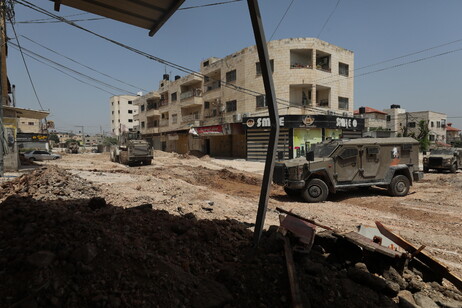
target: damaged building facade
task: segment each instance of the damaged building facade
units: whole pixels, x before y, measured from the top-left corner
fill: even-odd
[[[152,143],[155,149],[185,153],[196,150],[212,156],[243,158],[260,160],[265,158],[269,132],[269,122],[260,65],[256,47],[252,46],[222,58],[208,58],[200,63],[200,72],[181,77],[176,75],[173,80],[166,74],[160,82],[158,90],[149,93],[134,100],[134,104],[138,106],[140,112],[133,118],[139,122],[139,129],[143,137]],[[344,135],[360,135],[364,124],[363,119],[353,119],[354,71],[354,53],[315,38],[295,38],[272,41],[268,43],[268,48],[280,118],[282,122],[278,151],[287,158],[303,155],[309,145],[319,142],[328,138],[338,138]]]

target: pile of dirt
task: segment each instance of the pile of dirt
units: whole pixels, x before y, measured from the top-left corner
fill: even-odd
[[[31,197],[37,200],[55,200],[60,199],[65,200],[85,198],[89,198],[97,196],[99,191],[95,186],[76,175],[73,175],[57,167],[50,166],[34,170],[29,174],[25,174],[13,181],[6,182],[1,186],[2,190],[2,194],[0,201],[10,196],[14,195],[18,196]]]
[[[91,184],[56,168],[46,168],[10,182],[4,189],[10,194],[18,191],[19,195],[9,197],[0,204],[0,307],[250,307],[286,307],[291,305],[291,296],[284,254],[282,235],[273,227],[263,233],[259,249],[252,248],[252,232],[247,225],[235,220],[198,220],[191,212],[178,217],[156,208],[156,204],[146,204],[126,209],[112,206],[95,194],[84,196],[75,191],[77,197],[65,199],[50,192],[46,199],[43,194],[24,196],[40,182],[49,190],[59,183],[63,187],[88,190]],[[295,251],[295,267],[305,307],[409,307],[405,303],[418,304],[424,307],[462,307],[462,295],[460,291],[443,286],[414,263],[409,263],[404,270],[386,266],[372,258],[366,258],[355,245],[349,245],[330,233],[322,232],[317,234],[314,245],[309,253]]]

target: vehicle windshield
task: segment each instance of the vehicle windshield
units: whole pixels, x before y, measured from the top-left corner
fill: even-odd
[[[453,155],[454,153],[454,149],[434,149],[430,151],[431,155]]]
[[[311,150],[314,151],[314,156],[317,157],[321,158],[322,157],[329,157],[332,152],[334,151],[338,144],[337,142],[330,142],[328,143],[324,143],[316,144],[312,145]]]

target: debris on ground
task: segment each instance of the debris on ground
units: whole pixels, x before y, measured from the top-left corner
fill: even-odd
[[[364,248],[330,230],[313,233],[303,232],[303,241],[289,231],[283,236],[276,225],[263,232],[258,249],[252,247],[253,232],[246,223],[233,219],[200,219],[185,207],[173,214],[165,211],[159,203],[136,203],[126,208],[114,206],[99,194],[97,186],[81,178],[56,167],[46,167],[3,184],[0,208],[0,307],[287,307],[292,305],[291,281],[298,285],[298,303],[304,307],[399,307],[462,307],[462,293],[455,288],[446,286],[415,258],[404,263],[389,262],[391,257]],[[289,280],[285,247],[293,247],[290,263],[294,270]],[[215,210],[217,206],[211,199],[202,206]],[[294,224],[288,222],[288,230]]]

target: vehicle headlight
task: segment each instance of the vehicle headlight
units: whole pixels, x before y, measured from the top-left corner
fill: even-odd
[[[447,158],[443,160],[445,161],[444,162],[448,164],[451,163],[452,159],[451,158]]]

